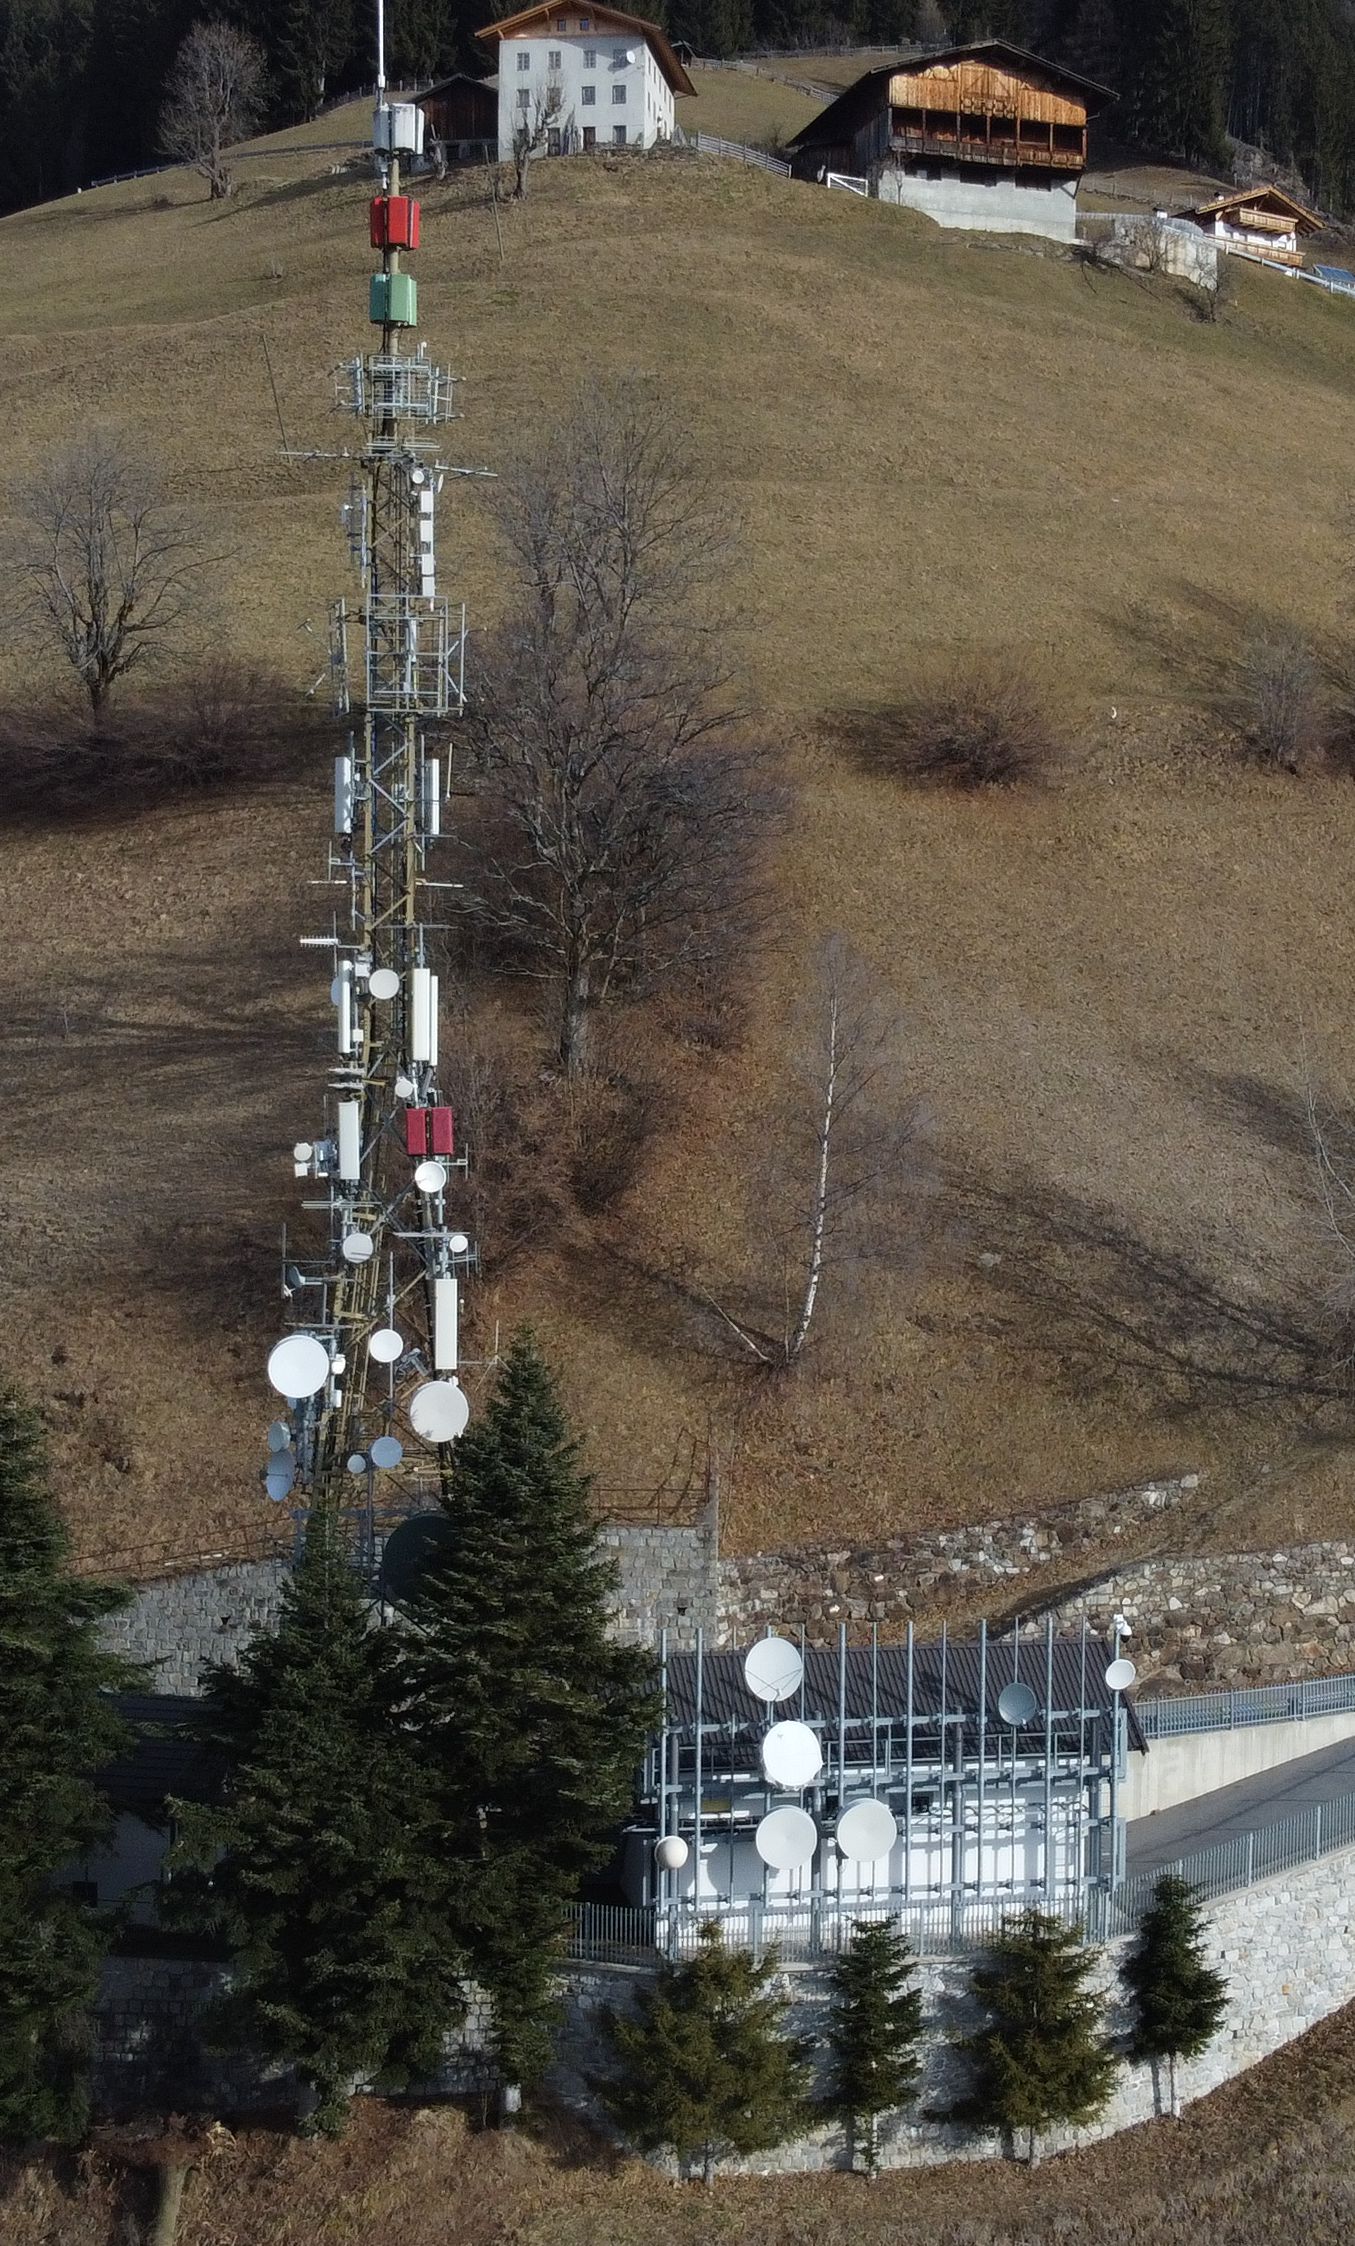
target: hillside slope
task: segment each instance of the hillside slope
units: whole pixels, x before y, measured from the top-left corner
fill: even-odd
[[[1211,749],[1212,709],[1241,639],[1280,617],[1339,641],[1355,322],[1347,305],[1247,272],[1226,320],[1205,324],[1171,285],[1091,272],[1035,245],[944,235],[906,214],[689,155],[538,165],[527,204],[493,214],[476,179],[429,190],[419,283],[429,346],[467,377],[454,455],[493,466],[594,372],[653,376],[747,524],[735,597],[749,672],[800,786],[780,869],[785,908],[738,1049],[685,1049],[670,1064],[681,1126],[613,1217],[481,1290],[481,1331],[530,1311],[562,1361],[604,1482],[652,1486],[684,1443],[722,1445],[730,1538],[854,1537],[1136,1478],[1179,1461],[1217,1466],[1190,1536],[1263,1536],[1351,1523],[1345,1454],[1307,1440],[1311,1403],[1255,1388],[1269,1322],[1326,1275],[1301,1127],[1306,1079],[1339,1080],[1355,951],[1345,899],[1355,833],[1355,787],[1260,776]],[[193,1551],[254,1522],[276,1223],[290,1206],[289,1142],[315,1120],[327,1027],[321,987],[294,937],[316,922],[328,789],[314,787],[96,829],[5,835],[8,1125],[1,1157],[10,1247],[9,1364],[51,1406],[63,1493],[89,1553]],[[327,601],[346,588],[336,460],[281,465],[264,342],[292,444],[334,449],[327,370],[365,344],[364,177],[330,175],[338,155],[288,144],[252,165],[237,200],[213,208],[176,175],[99,191],[0,225],[4,401],[16,474],[88,419],[124,422],[152,440],[180,493],[209,506],[235,556],[212,632],[307,683],[320,671]],[[757,1243],[757,1158],[815,942],[843,929],[901,1009],[906,1080],[928,1115],[928,1218],[909,1268],[865,1280],[803,1376],[779,1395],[749,1388],[685,1299],[737,1289]],[[1073,746],[1047,786],[998,802],[944,800],[865,775],[834,743],[843,713],[882,707],[923,657],[997,647],[1039,662]],[[445,568],[483,624],[497,597],[482,488],[466,484],[444,508]],[[29,659],[8,647],[7,686],[29,691]]]

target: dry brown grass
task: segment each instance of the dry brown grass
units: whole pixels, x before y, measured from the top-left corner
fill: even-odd
[[[801,806],[784,854],[785,928],[761,965],[743,1047],[678,1036],[666,1079],[683,1128],[619,1210],[480,1289],[482,1330],[530,1311],[558,1357],[605,1482],[654,1483],[683,1439],[714,1431],[728,1459],[726,1530],[736,1543],[863,1535],[1005,1510],[1193,1462],[1218,1467],[1198,1537],[1350,1528],[1346,1454],[1315,1452],[1273,1414],[1242,1416],[1214,1390],[1187,1413],[1172,1381],[1101,1352],[1095,1382],[1037,1302],[1028,1250],[1053,1205],[1110,1210],[1121,1245],[1200,1268],[1230,1302],[1266,1301],[1315,1260],[1307,1174],[1294,1129],[1306,1069],[1339,1070],[1355,953],[1343,905],[1355,836],[1355,789],[1332,777],[1298,785],[1213,758],[1200,716],[1259,612],[1337,634],[1341,507],[1329,463],[1343,456],[1355,334],[1347,306],[1244,272],[1228,322],[1206,330],[1167,285],[1088,274],[1055,254],[942,234],[910,215],[692,157],[541,165],[527,204],[504,213],[503,257],[476,179],[430,190],[419,276],[429,342],[467,375],[460,457],[497,462],[587,374],[652,374],[748,524],[737,594],[749,673],[797,767]],[[8,1363],[51,1408],[61,1488],[85,1551],[199,1548],[254,1520],[276,1224],[293,1205],[287,1146],[316,1117],[324,1057],[324,989],[295,936],[326,924],[324,789],[151,816],[133,830],[24,837],[6,845]],[[103,190],[5,221],[4,400],[14,474],[92,414],[151,436],[179,495],[205,502],[239,556],[221,637],[304,684],[319,672],[325,603],[345,586],[334,461],[280,467],[262,347],[267,337],[292,441],[333,446],[326,369],[365,342],[365,180],[329,178],[331,158],[275,145],[224,207],[174,177]],[[774,1398],[715,1358],[693,1298],[746,1266],[757,1154],[813,940],[840,926],[908,1019],[911,1071],[948,1178],[923,1276],[873,1282],[826,1319],[816,1364]],[[1037,662],[1075,719],[1076,751],[1057,786],[995,803],[904,794],[835,751],[826,721],[885,699],[916,664],[985,650]],[[455,485],[444,503],[444,576],[492,617],[496,566],[476,489]],[[974,1177],[1011,1183],[1018,1163],[1032,1178],[1028,1227],[971,1191]],[[1141,1287],[1135,1256],[1108,1249],[1107,1287]]]

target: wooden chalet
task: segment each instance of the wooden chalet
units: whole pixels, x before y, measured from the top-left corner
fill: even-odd
[[[1246,253],[1276,264],[1297,267],[1304,263],[1301,240],[1323,228],[1320,216],[1275,184],[1263,184],[1218,196],[1208,202],[1177,214],[1181,220],[1197,225],[1225,250]]]
[[[428,88],[417,100],[426,120],[426,141],[439,143],[448,162],[495,160],[498,150],[498,81],[459,71]]]
[[[984,40],[869,70],[823,111],[788,147],[792,170],[800,177],[825,179],[830,172],[865,180],[869,193],[923,210],[940,223],[996,231],[1026,231],[1071,238],[1075,230],[1077,184],[1086,166],[1088,123],[1115,98],[1109,89],[1002,40]]]

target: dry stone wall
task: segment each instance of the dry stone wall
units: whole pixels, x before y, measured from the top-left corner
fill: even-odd
[[[1059,1621],[1072,1624],[1085,1610],[1096,1627],[1105,1628],[1118,1609],[1135,1628],[1133,1651],[1142,1684],[1160,1691],[1282,1683],[1355,1669],[1355,1546],[1339,1542],[1301,1546],[1267,1555],[1237,1555],[1212,1558],[1158,1557],[1114,1573],[1088,1592],[1055,1608]]]

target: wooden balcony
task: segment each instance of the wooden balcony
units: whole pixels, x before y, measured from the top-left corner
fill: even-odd
[[[1031,168],[1077,174],[1085,168],[1085,147],[1056,147],[1047,137],[1039,140],[992,133],[981,136],[961,132],[904,126],[893,120],[888,147],[895,156],[954,161],[1002,169]]]

